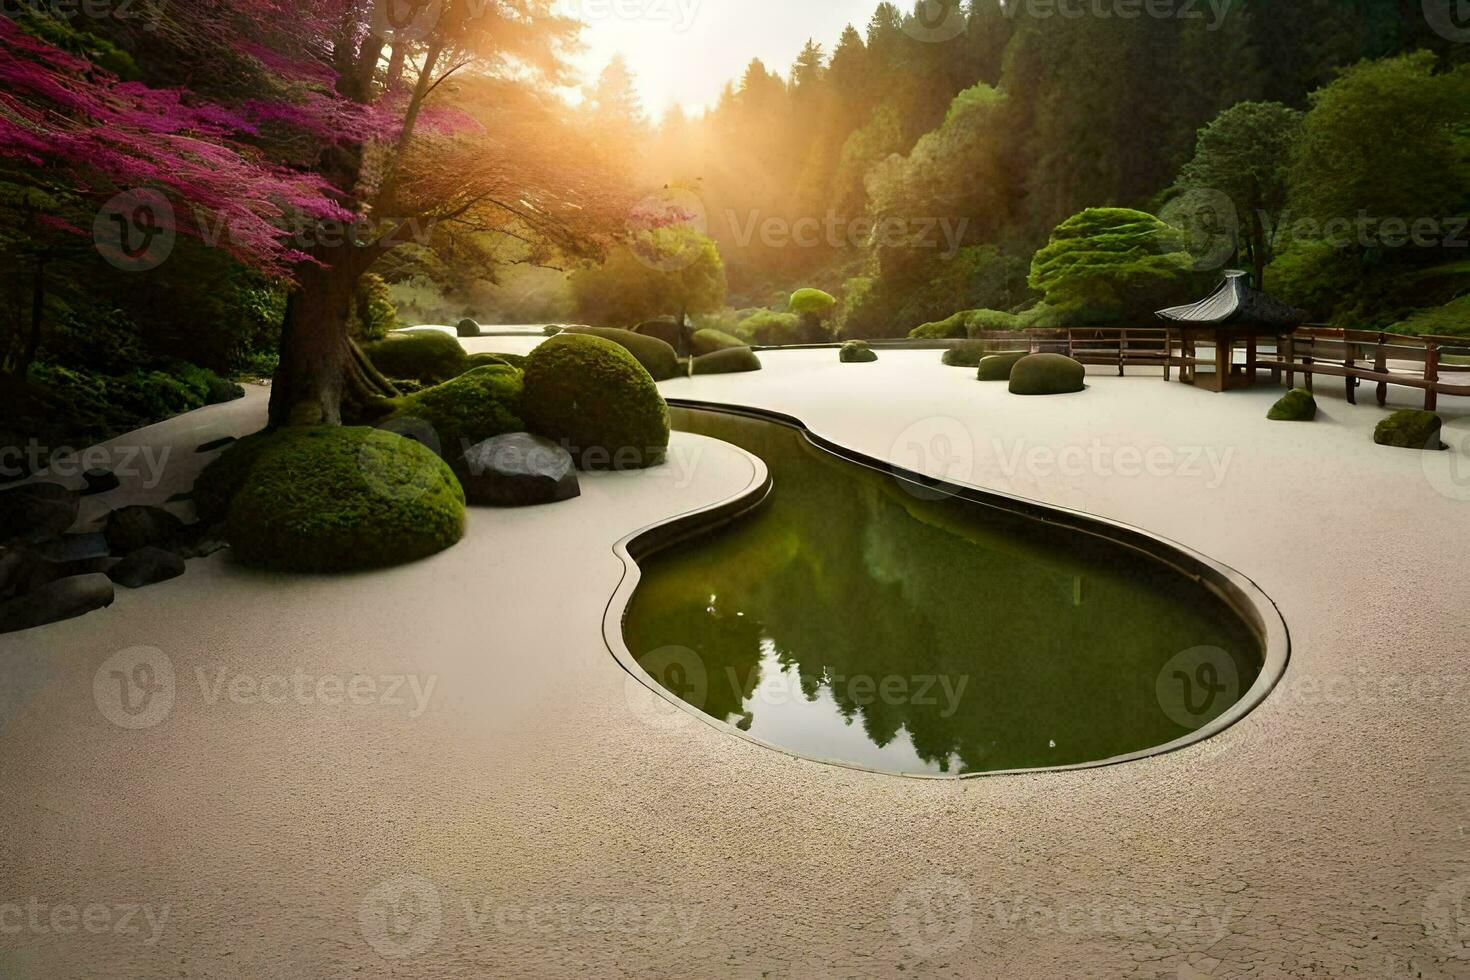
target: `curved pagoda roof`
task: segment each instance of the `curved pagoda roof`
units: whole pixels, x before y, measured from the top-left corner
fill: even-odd
[[[1216,291],[1208,297],[1191,304],[1169,308],[1155,313],[1159,318],[1178,323],[1200,325],[1252,324],[1289,330],[1301,325],[1307,318],[1306,313],[1250,286],[1243,271],[1228,271]]]

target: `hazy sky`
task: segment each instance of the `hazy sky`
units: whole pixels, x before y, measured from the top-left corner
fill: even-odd
[[[694,111],[715,103],[726,81],[738,78],[752,57],[760,57],[768,67],[785,75],[808,37],[818,41],[829,55],[845,25],[851,22],[862,32],[879,0],[563,0],[561,8],[588,24],[582,35],[587,50],[576,60],[586,76],[594,78],[616,52],[624,54],[639,83],[647,113],[655,120],[675,101]]]

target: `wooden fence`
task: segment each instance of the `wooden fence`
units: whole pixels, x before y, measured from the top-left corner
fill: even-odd
[[[1308,325],[1274,339],[1242,337],[1228,348],[1229,365],[1215,364],[1215,371],[1235,371],[1250,385],[1260,370],[1269,371],[1274,382],[1284,375],[1287,386],[1295,386],[1298,372],[1303,376],[1303,386],[1312,390],[1315,374],[1343,378],[1347,401],[1356,403],[1356,388],[1365,380],[1375,384],[1378,404],[1386,403],[1388,385],[1398,385],[1423,390],[1426,410],[1436,409],[1438,395],[1470,396],[1470,364],[1445,360],[1446,356],[1470,361],[1470,338],[1404,335]],[[1168,328],[1070,328],[1064,329],[979,333],[970,339],[987,342],[996,353],[1027,351],[1064,353],[1086,364],[1114,366],[1120,375],[1133,366],[1162,368],[1166,380],[1179,368],[1180,380],[1193,381],[1199,361],[1179,330]],[[1236,363],[1235,352],[1244,351],[1243,361]]]

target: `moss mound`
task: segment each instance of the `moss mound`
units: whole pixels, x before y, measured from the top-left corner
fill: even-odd
[[[645,321],[637,325],[633,330],[640,335],[655,338],[664,342],[677,350],[679,346],[680,326],[673,317],[665,317]]]
[[[968,325],[969,311],[961,311],[943,320],[926,323],[912,329],[907,336],[911,339],[965,339],[968,335]]]
[[[445,383],[399,399],[398,407],[380,426],[418,440],[454,466],[474,444],[498,435],[526,430],[519,413],[524,381],[519,371],[504,363],[473,369]]]
[[[196,479],[192,492],[192,497],[199,520],[207,525],[222,523],[227,517],[230,503],[244,484],[256,462],[272,443],[272,434],[260,432],[236,441],[205,467]]]
[[[693,358],[691,364],[691,374],[696,375],[739,373],[762,370],[761,362],[749,347],[739,347],[726,349]]]
[[[835,307],[837,302],[835,297],[824,291],[814,288],[802,288],[793,293],[789,302],[790,311],[797,314],[823,314]]]
[[[1026,355],[1016,362],[1011,371],[1009,389],[1011,393],[1021,395],[1049,395],[1079,392],[1085,389],[1085,367],[1079,362],[1064,355],[1048,353]]]
[[[465,513],[463,491],[447,465],[417,442],[389,432],[363,427],[322,427],[285,430],[271,437],[230,506],[225,536],[238,558],[251,565],[284,571],[327,572],[383,567],[427,557],[452,545],[462,537]]]
[[[384,340],[363,345],[363,350],[378,370],[388,377],[409,379],[427,385],[439,384],[463,373],[468,367],[468,357],[456,338],[437,330],[425,330],[411,333],[395,334]]]
[[[622,347],[634,356],[655,381],[660,381],[675,377],[679,374],[677,354],[673,346],[658,338],[616,328],[579,327],[565,332],[571,334],[591,336],[610,341]]]
[[[748,346],[746,342],[728,333],[714,329],[702,329],[694,333],[691,339],[690,346],[692,352],[696,357],[721,350]]]
[[[978,381],[1008,381],[1016,364],[1029,355],[1025,353],[1009,353],[983,357],[980,361],[978,367]]]
[[[651,376],[627,350],[612,341],[581,333],[559,335],[537,347],[526,360],[521,414],[531,431],[563,443],[583,469],[634,469],[657,465],[666,458],[670,424],[668,409]]]
[[[1280,421],[1309,421],[1315,419],[1317,412],[1317,405],[1312,393],[1302,388],[1293,388],[1278,400],[1268,412],[1268,419]]]
[[[456,327],[457,336],[464,338],[468,338],[479,337],[482,332],[480,324],[472,318],[464,318],[459,321]]]
[[[1443,420],[1436,413],[1422,410],[1402,410],[1394,413],[1377,424],[1374,434],[1375,443],[1380,445],[1411,449],[1439,451],[1446,448],[1439,438]]]
[[[481,367],[501,365],[509,366],[519,370],[523,370],[525,361],[525,355],[499,353],[477,353],[469,355],[468,362],[469,369]]]
[[[839,352],[839,359],[841,363],[869,363],[877,361],[878,357],[865,341],[855,340],[844,343]]]
[[[984,341],[967,341],[959,344],[945,351],[942,357],[942,363],[948,366],[978,368],[980,361],[990,353],[990,344]]]

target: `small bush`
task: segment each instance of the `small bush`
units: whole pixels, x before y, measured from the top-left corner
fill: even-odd
[[[656,381],[667,380],[678,375],[677,353],[671,345],[660,339],[627,330],[612,328],[580,327],[566,331],[570,333],[598,337],[615,343],[629,351]]]
[[[972,337],[979,333],[1019,331],[1029,326],[1028,318],[1007,312],[987,309],[976,309],[968,312],[966,319],[968,335]]]
[[[923,324],[910,331],[908,335],[910,339],[965,339],[969,334],[968,327],[969,311],[962,311],[942,320]]]
[[[943,364],[957,367],[978,368],[980,361],[991,353],[993,345],[984,341],[968,341],[959,344],[945,351],[941,359]]]
[[[822,315],[827,313],[835,307],[837,302],[833,296],[821,290],[813,288],[802,288],[793,293],[789,302],[789,309],[795,314],[811,314]]]
[[[640,335],[658,339],[677,349],[679,345],[680,326],[673,318],[659,318],[641,322],[633,330]]]
[[[354,291],[349,312],[349,335],[359,341],[377,341],[386,337],[397,325],[397,311],[389,285],[382,277],[374,273],[367,273],[360,278]]]
[[[1019,359],[1011,369],[1009,392],[1020,395],[1049,395],[1079,392],[1085,389],[1085,367],[1079,362],[1064,355],[1048,353],[1029,354]]]
[[[1009,353],[1011,354],[992,355],[984,357],[980,360],[978,368],[978,381],[1008,381],[1015,365],[1021,360],[1029,355],[1025,353]]]
[[[692,360],[691,373],[695,375],[738,373],[762,370],[761,361],[749,347],[725,348],[724,349],[697,357]]]
[[[475,444],[495,436],[526,429],[519,414],[523,387],[521,372],[507,365],[498,364],[474,369],[445,383],[399,399],[397,408],[380,426],[423,442],[453,466],[457,465],[464,453]],[[433,433],[420,432],[411,423],[416,420],[428,424]]]
[[[1268,419],[1282,421],[1309,421],[1315,419],[1318,408],[1312,393],[1302,388],[1293,388],[1280,398],[1268,412]]]
[[[288,429],[269,437],[230,506],[225,534],[237,557],[248,564],[284,571],[327,572],[383,567],[427,557],[456,543],[463,534],[465,510],[463,491],[446,463],[412,440],[378,429],[351,427]]]
[[[779,313],[767,310],[761,310],[741,322],[739,328],[740,332],[758,344],[765,346],[777,346],[802,343],[803,327],[800,317],[790,313]]]
[[[859,340],[845,342],[839,352],[839,359],[841,363],[870,363],[878,360],[878,356],[865,341]]]
[[[748,346],[745,341],[728,333],[713,329],[702,329],[694,333],[691,339],[691,351],[696,356],[712,353],[719,350]]]
[[[427,385],[441,384],[463,373],[468,368],[468,357],[463,348],[456,339],[439,330],[424,330],[394,334],[383,340],[363,345],[363,350],[380,372],[390,378],[405,378]]]
[[[1442,420],[1440,416],[1433,412],[1418,410],[1402,410],[1394,413],[1377,424],[1374,434],[1374,442],[1379,445],[1421,450],[1442,450],[1446,448],[1440,439]]]
[[[526,358],[522,414],[530,431],[563,443],[583,469],[632,469],[657,465],[665,459],[670,429],[668,409],[651,376],[626,349],[609,340],[586,334],[562,334],[540,345]]]

